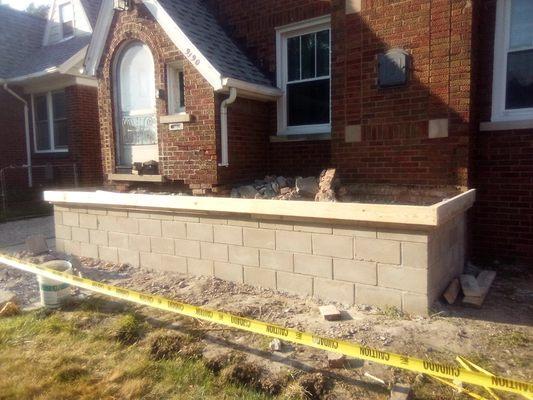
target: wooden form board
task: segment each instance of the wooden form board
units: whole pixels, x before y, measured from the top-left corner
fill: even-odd
[[[45,191],[44,200],[55,204],[122,207],[127,208],[160,210],[181,212],[194,211],[217,213],[244,214],[274,217],[335,221],[411,225],[430,227],[434,227],[455,215],[463,212],[472,206],[475,193],[474,189],[450,200],[430,206],[391,205],[302,201],[295,201],[202,197],[119,193],[102,191],[90,192],[66,191]],[[442,212],[441,207],[446,208]]]

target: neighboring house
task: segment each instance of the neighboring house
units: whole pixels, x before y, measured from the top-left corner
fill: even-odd
[[[12,190],[23,190],[29,186],[37,187],[50,182],[56,182],[62,179],[72,185],[74,181],[74,164],[76,164],[79,184],[92,185],[101,183],[100,139],[98,129],[97,81],[93,78],[82,75],[81,71],[86,52],[99,11],[100,0],[53,0],[47,20],[0,5],[0,142],[0,169],[10,166],[34,166],[26,170],[10,170],[5,173]],[[15,182],[8,179],[17,174],[25,176],[24,181],[19,180]],[[45,165],[54,167],[40,168]]]
[[[163,0],[111,1],[104,1],[85,63],[86,72],[99,78],[99,102],[103,171],[111,181],[145,180],[184,183],[198,193],[272,174],[316,174],[324,167],[335,166],[344,182],[380,183],[430,186],[449,185],[477,187],[478,203],[472,217],[473,255],[533,259],[533,2],[529,0],[301,0]],[[139,177],[131,175],[132,162],[159,161],[160,176]]]

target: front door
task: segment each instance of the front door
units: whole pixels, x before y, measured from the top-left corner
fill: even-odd
[[[118,128],[117,153],[120,168],[130,168],[134,162],[144,162],[152,160],[159,161],[158,148],[156,102],[154,61],[149,48],[145,44],[138,42],[130,43],[122,52],[117,70],[118,75],[117,84],[117,100],[118,104],[117,111]]]

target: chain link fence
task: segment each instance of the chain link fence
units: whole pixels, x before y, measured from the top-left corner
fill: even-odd
[[[79,177],[76,163],[50,164],[26,166],[28,165],[16,166],[10,166],[0,169],[0,199],[1,203],[0,214],[0,220],[4,221],[17,218],[50,214],[51,210],[50,206],[43,200],[42,193],[44,190],[79,187]]]

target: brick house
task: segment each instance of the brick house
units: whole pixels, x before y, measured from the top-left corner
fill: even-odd
[[[52,182],[56,183],[61,181],[72,186],[76,173],[80,184],[93,185],[101,183],[102,178],[100,165],[97,96],[97,80],[83,75],[80,71],[99,11],[100,1],[88,0],[53,0],[47,18],[41,18],[0,5],[0,141],[0,170],[9,166],[19,168],[5,170],[6,182],[9,191],[24,192],[29,187],[37,188]]]
[[[86,72],[99,79],[98,93],[103,170],[108,180],[123,181],[144,179],[130,175],[133,162],[159,161],[159,174],[148,179],[185,185],[198,192],[247,181],[269,174],[296,175],[316,174],[325,167],[336,166],[343,182],[431,186],[466,186],[478,188],[478,202],[471,216],[472,255],[533,260],[533,3],[528,0],[275,0],[138,0],[104,2],[85,61]]]

